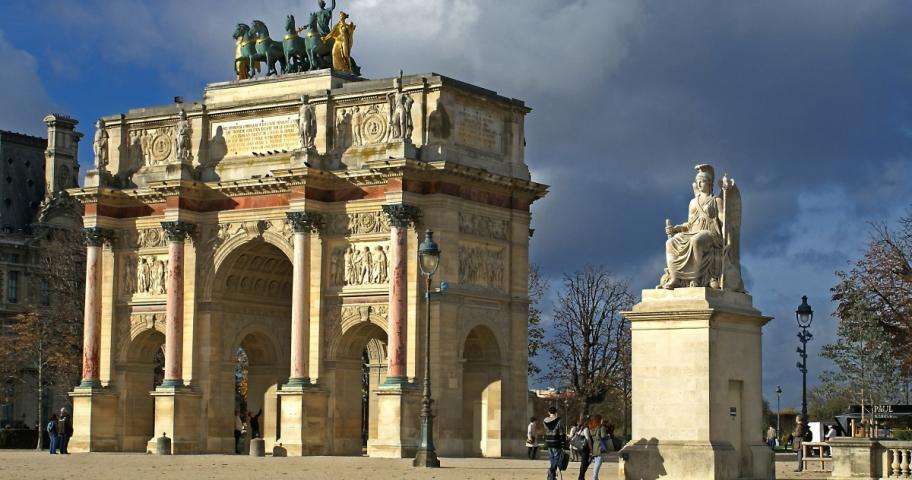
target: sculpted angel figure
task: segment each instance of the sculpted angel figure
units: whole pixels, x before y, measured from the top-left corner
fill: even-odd
[[[176,156],[178,161],[184,163],[189,162],[190,158],[191,143],[191,127],[185,111],[181,108],[179,112],[179,117],[176,130],[175,147]]]
[[[314,107],[308,103],[308,96],[301,96],[302,105],[299,111],[299,130],[301,145],[301,149],[310,149],[314,148],[317,126]]]
[[[96,128],[95,132],[93,148],[95,156],[95,167],[100,170],[104,169],[108,163],[108,142],[109,138],[107,132],[104,128],[101,120],[99,119],[96,123],[95,128]]]
[[[666,243],[666,269],[658,287],[668,289],[679,287],[707,287],[738,291],[744,291],[740,273],[739,238],[741,218],[741,203],[740,194],[733,181],[726,176],[720,183],[723,195],[717,196],[713,193],[714,170],[709,164],[696,165],[697,173],[693,184],[694,198],[690,201],[687,222],[674,226],[667,219],[665,230],[669,238]]]
[[[353,33],[356,27],[354,23],[345,23],[348,16],[346,12],[340,12],[339,20],[330,32],[321,38],[325,42],[333,39],[332,56],[333,63],[332,68],[340,72],[353,73],[350,58],[351,49],[353,42]]]
[[[408,94],[401,92],[395,93],[388,93],[387,96],[390,111],[389,122],[391,130],[390,134],[392,139],[396,139],[407,140],[411,138],[413,127],[411,116],[411,108],[414,101]]]

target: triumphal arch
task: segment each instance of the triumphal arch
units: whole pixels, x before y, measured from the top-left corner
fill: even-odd
[[[415,454],[418,433],[424,338],[430,337],[437,451],[441,455],[513,456],[523,448],[527,391],[527,287],[531,204],[546,193],[546,186],[532,182],[524,160],[524,117],[530,111],[521,101],[433,73],[372,80],[330,69],[207,85],[201,101],[142,108],[100,119],[95,140],[96,166],[87,174],[86,187],[71,191],[84,205],[88,249],[83,382],[73,390],[75,433],[70,445],[81,451],[146,451],[155,436],[168,435],[174,453],[234,452],[234,410],[263,411],[259,421],[267,449],[280,443],[291,455],[367,453],[372,456],[401,457]],[[417,263],[417,246],[426,229],[432,229],[443,255],[435,280],[447,281],[446,293],[431,298],[431,328],[424,331],[424,286]]]

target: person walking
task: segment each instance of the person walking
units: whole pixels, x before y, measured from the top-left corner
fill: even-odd
[[[569,443],[570,457],[570,461],[575,462],[579,461],[579,452],[575,447],[572,442],[567,442]],[[574,438],[578,430],[578,425],[574,424],[571,428],[569,432],[568,437],[570,439]]]
[[[67,449],[69,440],[73,433],[72,420],[66,408],[61,408],[57,426],[58,434],[58,445],[60,454],[67,454],[69,453]]]
[[[527,429],[527,439],[526,443],[527,447],[527,455],[530,460],[536,459],[539,446],[538,441],[538,425],[536,417],[531,417]]]
[[[776,445],[777,432],[775,428],[771,425],[769,425],[767,431],[767,443],[770,448],[774,448]]]
[[[589,426],[589,417],[581,415],[577,424],[575,434],[571,436],[571,448],[575,448],[578,454],[580,463],[578,480],[585,480],[585,474],[589,466],[591,460],[592,444],[592,438]]]
[[[50,454],[57,454],[58,442],[58,418],[57,414],[52,414],[49,422],[46,427],[47,432],[49,437],[49,450]]]
[[[236,454],[241,454],[241,443],[242,431],[244,427],[243,420],[242,422],[240,411],[236,409],[234,415],[234,427],[235,449]]]
[[[260,429],[260,419],[263,412],[261,407],[258,413],[249,417],[249,420],[251,432],[251,438],[263,438]]]
[[[803,471],[803,444],[807,431],[802,416],[796,416],[796,425],[792,434],[793,440],[793,449],[796,453],[798,464],[795,472],[799,472]]]
[[[613,437],[614,431],[614,426],[609,424],[606,425],[604,420],[601,415],[595,415],[590,422],[592,437],[593,475],[591,480],[599,480],[599,473],[603,462],[607,459],[607,455],[614,451],[614,441]]]
[[[548,416],[542,421],[545,428],[545,445],[549,453],[549,459],[548,480],[556,480],[557,472],[561,465],[562,458],[565,454],[563,449],[566,443],[566,438],[562,419],[558,416],[556,407],[553,406],[548,408]]]

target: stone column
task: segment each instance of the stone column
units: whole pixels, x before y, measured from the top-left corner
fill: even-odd
[[[385,385],[407,383],[405,371],[406,336],[404,331],[407,320],[407,299],[406,294],[407,276],[407,233],[409,228],[419,216],[419,211],[415,206],[401,205],[382,205],[383,211],[389,216],[391,228],[390,249],[389,307],[388,320],[389,324],[388,349],[388,371]]]
[[[291,348],[290,355],[291,359],[289,385],[302,385],[310,383],[306,364],[307,354],[308,307],[308,283],[307,278],[309,270],[307,250],[309,233],[317,231],[320,220],[319,215],[305,212],[288,212],[287,217],[294,231],[293,276],[291,317]]]
[[[84,318],[83,362],[81,388],[100,388],[100,346],[101,292],[101,252],[102,246],[109,234],[106,230],[96,227],[84,228],[87,246]]]
[[[165,352],[165,374],[162,387],[178,387],[183,386],[182,371],[183,315],[183,301],[184,243],[186,236],[194,230],[194,225],[185,222],[172,221],[161,223],[168,241],[169,260],[167,278],[166,329]]]

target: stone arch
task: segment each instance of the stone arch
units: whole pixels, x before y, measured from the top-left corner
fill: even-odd
[[[461,361],[463,373],[462,391],[463,390],[461,437],[464,441],[464,454],[490,457],[498,457],[502,455],[503,422],[502,399],[504,371],[502,352],[494,332],[490,327],[479,323],[467,333],[461,345]]]
[[[374,320],[366,320],[350,324],[334,343],[329,353],[328,374],[331,387],[330,412],[332,438],[331,453],[345,455],[360,455],[362,451],[363,441],[377,438],[378,408],[375,395],[369,394],[364,398],[362,390],[364,375],[367,374],[367,392],[373,392],[386,378],[386,355],[387,333],[384,327]]]
[[[290,258],[291,253],[279,235],[241,233],[244,227],[237,225],[233,235],[216,250],[206,296],[211,301],[206,324],[209,330],[210,354],[204,361],[209,362],[208,391],[208,424],[206,428],[211,451],[234,452],[235,376],[238,348],[243,348],[248,360],[246,404],[251,415],[263,411],[258,423],[269,450],[280,434],[278,388],[287,381],[290,361],[291,286],[293,267]]]
[[[146,451],[148,441],[154,437],[154,398],[149,394],[161,380],[164,355],[163,351],[165,335],[157,328],[147,328],[130,338],[122,352],[123,356],[116,381],[120,391],[119,398],[123,436],[122,451]]]
[[[203,298],[211,299],[215,289],[214,280],[219,277],[219,273],[224,264],[237,250],[245,248],[252,242],[261,241],[273,246],[283,253],[289,262],[293,262],[293,246],[287,238],[278,232],[266,231],[257,234],[255,230],[249,233],[237,233],[230,237],[219,245],[212,254],[212,263],[203,274],[204,279],[209,276],[209,280],[204,282]],[[223,224],[227,228],[232,227],[241,232],[245,231],[243,225]]]

